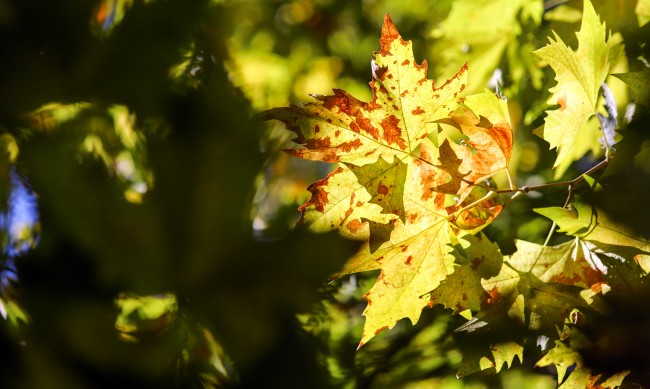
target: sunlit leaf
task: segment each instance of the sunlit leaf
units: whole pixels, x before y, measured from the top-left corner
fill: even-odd
[[[491,348],[492,353],[494,357],[494,361],[496,372],[498,372],[502,369],[505,364],[507,368],[511,367],[516,356],[519,359],[520,363],[523,362],[523,356],[524,348],[519,344],[515,342],[508,342],[506,343],[502,343],[495,345]]]
[[[297,137],[294,141],[305,148],[292,148],[289,153],[298,157],[339,163],[339,168],[324,179],[309,186],[312,198],[301,207],[301,222],[314,231],[338,230],[344,235],[367,241],[360,252],[348,262],[337,276],[356,272],[382,269],[376,285],[367,293],[366,323],[360,344],[365,343],[385,328],[392,328],[402,317],[417,322],[423,308],[430,304],[423,296],[436,288],[454,269],[454,247],[458,236],[479,231],[494,219],[502,208],[486,190],[479,196],[473,191],[478,183],[508,166],[512,147],[512,131],[506,103],[489,91],[461,99],[467,73],[466,65],[451,79],[438,88],[426,76],[426,61],[419,65],[414,61],[411,43],[403,40],[387,15],[382,31],[381,50],[375,54],[372,64],[374,99],[368,103],[362,102],[343,91],[335,90],[333,96],[316,96],[317,102],[286,108],[276,108],[262,114],[261,118],[282,120]]]
[[[518,343],[513,341],[491,344],[489,348],[471,347],[466,347],[463,351],[463,360],[456,376],[459,378],[487,369],[494,368],[497,373],[503,369],[504,365],[509,368],[513,365],[515,358],[519,359],[520,363],[523,362],[523,357],[524,347]]]
[[[427,135],[436,129],[434,122],[448,116],[458,106],[458,99],[466,83],[467,67],[463,67],[454,77],[439,87],[435,87],[433,81],[426,78],[427,66],[426,60],[419,65],[415,62],[411,43],[402,39],[388,15],[382,30],[381,50],[374,55],[375,77],[370,84],[375,96],[370,103],[360,101],[344,91],[335,89],[332,96],[315,95],[316,102],[284,108],[274,108],[260,115],[264,119],[275,119],[283,121],[291,131],[297,135],[294,142],[305,147],[288,150],[292,155],[303,158],[331,162],[348,162],[358,165],[376,162],[381,155],[386,160],[412,156],[418,146]]]
[[[469,235],[463,236],[460,240],[462,248],[457,250],[457,254],[461,258],[457,258],[453,273],[446,278],[429,296],[433,304],[442,304],[447,308],[451,308],[456,313],[469,309],[475,312],[479,310],[481,306],[489,297],[481,282],[481,278],[489,278],[496,275],[501,267],[503,258],[497,245],[489,241],[482,233],[476,236]]]
[[[0,136],[0,152],[6,153],[8,158],[9,162],[14,162],[18,156],[19,152],[19,148],[15,138],[11,134],[7,133],[2,133]]]
[[[596,112],[599,88],[607,77],[610,65],[609,60],[610,45],[607,40],[605,25],[601,23],[590,2],[585,0],[581,30],[576,34],[578,38],[578,49],[575,51],[568,47],[556,33],[548,45],[534,52],[538,56],[549,64],[555,70],[557,85],[550,90],[553,94],[548,103],[553,106],[558,104],[559,108],[548,111],[543,132],[543,138],[550,143],[551,148],[557,148],[558,155],[554,165],[556,167],[567,160],[573,161],[583,156],[575,154],[574,143],[578,132]],[[564,173],[557,171],[556,177]]]
[[[643,25],[649,22],[650,20],[650,1],[646,0],[639,0],[637,3],[635,10],[639,23],[639,25]]]
[[[584,240],[592,242],[598,246],[610,248],[609,252],[616,253],[626,252],[641,254],[650,254],[650,242],[628,230],[624,224],[612,221],[606,214],[597,210],[590,205],[578,201],[569,209],[558,207],[554,207],[535,209],[535,211],[543,215],[556,222],[560,228],[560,231],[575,236],[579,237]],[[616,246],[617,248],[609,246]]]
[[[605,389],[612,389],[617,388],[621,386],[625,378],[629,375],[631,371],[629,370],[625,370],[614,374],[601,383],[599,384]]]
[[[489,295],[488,304],[498,307],[504,303],[510,317],[531,328],[551,336],[556,325],[561,325],[572,310],[576,308],[587,307],[579,292],[603,281],[603,274],[590,261],[578,241],[568,242],[558,246],[549,247],[523,241],[517,241],[517,251],[507,259],[499,274],[493,277],[482,280],[482,285]]]

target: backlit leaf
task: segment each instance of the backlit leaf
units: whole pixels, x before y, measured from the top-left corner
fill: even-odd
[[[512,366],[515,357],[518,357],[520,362],[523,362],[523,354],[524,348],[519,344],[515,342],[508,342],[494,345],[491,349],[494,359],[495,367],[497,373],[502,369],[504,364],[509,368]]]
[[[296,157],[339,163],[339,167],[326,178],[310,185],[311,199],[301,207],[301,224],[314,231],[339,230],[343,235],[366,242],[335,277],[356,272],[382,269],[377,282],[367,294],[366,322],[361,341],[365,343],[385,328],[392,328],[402,317],[417,322],[424,307],[434,304],[422,296],[435,290],[446,277],[454,272],[455,252],[459,237],[475,234],[490,223],[501,212],[502,206],[488,190],[480,188],[477,184],[508,166],[512,149],[512,131],[507,103],[488,91],[464,98],[460,95],[466,84],[467,66],[463,66],[455,76],[438,87],[426,77],[426,61],[419,65],[414,60],[411,43],[403,40],[388,15],[382,29],[381,50],[375,54],[372,63],[372,102],[361,102],[342,90],[334,90],[333,96],[314,96],[317,101],[299,106],[272,109],[261,114],[262,119],[280,119],[296,136],[293,141],[297,146],[287,151]],[[473,308],[480,297],[480,277],[474,277]]]
[[[458,99],[466,84],[467,67],[463,66],[456,75],[441,86],[435,87],[433,80],[427,79],[427,64],[425,60],[419,65],[415,62],[411,42],[403,40],[387,14],[380,41],[381,50],[373,56],[374,76],[370,83],[373,93],[373,101],[365,103],[344,91],[335,89],[332,96],[313,95],[317,101],[299,106],[271,109],[260,116],[265,119],[277,119],[283,121],[291,131],[297,135],[293,142],[305,147],[287,150],[291,154],[301,158],[334,162],[348,162],[360,165],[375,162],[381,156],[390,161],[395,156],[401,159],[412,154],[423,139],[436,129],[434,122],[447,117],[458,106]]]
[[[489,296],[481,284],[481,278],[488,278],[499,273],[503,258],[497,245],[491,242],[482,233],[476,236],[467,235],[460,239],[462,248],[456,251],[460,257],[456,262],[454,272],[445,279],[430,295],[431,302],[435,304],[441,304],[457,313],[469,309],[475,312],[479,310],[481,305]]]
[[[610,248],[609,252],[621,254],[623,250],[630,253],[643,254],[650,254],[650,242],[629,231],[627,227],[621,223],[614,222],[604,213],[597,210],[590,205],[578,201],[572,205],[572,209],[567,209],[559,207],[554,207],[535,209],[536,212],[541,214],[556,222],[560,228],[559,231],[572,235],[593,243],[597,246]],[[618,248],[614,248],[610,246],[618,246]]]
[[[548,247],[524,241],[517,241],[517,251],[507,259],[499,274],[493,277],[482,280],[482,285],[490,296],[487,304],[497,306],[505,303],[510,317],[531,328],[552,335],[556,326],[561,324],[573,309],[587,306],[585,301],[580,295],[580,290],[589,288],[604,281],[602,273],[590,264],[577,240],[557,246]]]
[[[596,112],[599,89],[607,77],[610,65],[609,60],[610,45],[607,40],[605,25],[601,23],[590,1],[585,0],[581,30],[577,34],[579,48],[575,51],[568,47],[556,33],[548,45],[534,52],[538,56],[549,64],[555,72],[557,84],[550,90],[553,94],[548,102],[551,105],[560,105],[557,109],[547,111],[543,133],[543,138],[550,143],[551,148],[557,148],[558,154],[554,167],[558,166],[566,160],[575,160],[583,156],[574,154],[574,142],[579,131]]]
[[[513,341],[509,341],[492,345],[488,348],[474,347],[468,347],[464,349],[462,362],[457,374],[458,378],[483,370],[493,368],[498,372],[503,368],[504,364],[510,369],[516,356],[523,363],[523,354],[524,348],[518,343]]]

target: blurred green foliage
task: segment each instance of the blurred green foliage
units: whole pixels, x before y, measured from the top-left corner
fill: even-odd
[[[0,290],[0,345],[4,362],[0,366],[1,388],[196,387],[550,388],[555,386],[554,371],[532,367],[537,355],[524,355],[524,363],[496,375],[488,370],[457,380],[463,347],[488,343],[453,331],[466,321],[437,307],[426,311],[416,327],[402,323],[356,352],[362,326],[363,295],[377,275],[356,275],[329,285],[326,281],[354,251],[357,244],[332,235],[314,235],[294,229],[298,205],[307,199],[306,187],[331,167],[292,159],[280,151],[288,137],[280,124],[263,124],[249,119],[258,111],[309,100],[308,93],[328,94],[335,87],[369,100],[370,62],[385,13],[389,12],[404,37],[414,41],[416,59],[428,59],[430,77],[442,83],[466,61],[470,68],[470,90],[477,91],[501,84],[517,127],[511,175],[519,186],[552,181],[554,153],[531,130],[541,125],[553,73],[529,53],[544,45],[552,29],[573,46],[580,19],[581,1],[505,1],[185,0],[100,0],[92,1],[0,0],[0,187],[0,225],[3,250]],[[563,203],[565,194],[559,189],[528,195],[512,203],[486,231],[506,254],[515,250],[514,237],[542,243],[551,223],[531,209]],[[648,3],[641,1],[595,2],[597,11],[626,43],[617,72],[647,71],[648,51]],[[628,167],[647,178],[647,115],[636,115],[629,139],[619,147],[633,149],[609,177],[611,185],[630,184],[629,201],[646,204],[647,181],[630,179]],[[13,171],[38,198],[38,221],[12,214]],[[641,232],[649,231],[626,202],[595,198]],[[9,220],[30,220],[19,237],[31,247],[19,253],[10,251]],[[629,99],[624,83],[611,82],[622,117]],[[601,155],[589,155],[566,169],[565,177],[573,177]]]

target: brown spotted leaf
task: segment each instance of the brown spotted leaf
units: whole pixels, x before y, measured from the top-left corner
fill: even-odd
[[[510,257],[509,262],[514,269],[521,272],[529,272],[542,281],[550,284],[550,282],[581,287],[585,289],[603,281],[603,273],[599,270],[592,253],[578,240],[573,240],[557,246],[544,246],[533,243],[522,241],[517,242],[518,251]]]
[[[457,257],[453,273],[449,276],[434,290],[427,296],[433,304],[441,304],[457,313],[469,309],[473,312],[479,311],[481,306],[489,297],[481,282],[481,278],[487,278],[497,275],[502,264],[503,257],[497,245],[493,243],[483,234],[475,235],[467,235],[462,237],[456,251]]]
[[[451,79],[439,87],[435,86],[433,80],[427,79],[427,64],[425,60],[419,66],[415,61],[411,42],[403,40],[387,14],[384,24],[380,41],[381,48],[373,57],[374,77],[370,84],[374,96],[371,102],[363,102],[342,90],[335,89],[332,96],[313,96],[317,101],[297,106],[272,109],[261,114],[262,119],[276,119],[282,121],[297,136],[292,140],[301,147],[288,150],[292,155],[302,158],[330,162],[347,162],[359,165],[375,162],[382,155],[387,162],[396,157],[400,159],[412,154],[424,138],[437,129],[435,121],[446,118],[458,105],[458,99],[466,84],[467,70],[466,65]]]
[[[403,221],[405,216],[403,200],[404,192],[404,187],[407,171],[407,165],[401,161],[396,159],[394,163],[388,163],[382,157],[376,163],[360,166],[348,165],[351,171],[356,175],[358,182],[362,184],[371,195],[370,203],[377,204],[383,209],[383,213],[388,213],[396,215]]]
[[[333,96],[315,96],[316,101],[299,106],[273,109],[262,114],[262,118],[280,120],[297,136],[292,140],[296,145],[289,153],[297,157],[338,163],[338,168],[327,177],[310,185],[311,199],[301,207],[301,223],[316,232],[338,230],[342,235],[364,241],[361,249],[336,276],[379,269],[381,273],[375,285],[367,294],[366,322],[361,342],[365,343],[385,328],[392,328],[401,318],[409,318],[414,324],[425,307],[432,304],[425,295],[435,290],[446,277],[454,272],[455,252],[459,237],[477,233],[494,219],[502,208],[488,192],[479,193],[477,184],[508,166],[512,147],[512,131],[506,103],[489,91],[474,96],[462,97],[467,75],[466,65],[452,78],[438,87],[426,75],[426,61],[419,65],[414,60],[411,42],[403,40],[387,15],[382,31],[380,51],[374,54],[372,88],[374,96],[371,102],[363,102],[340,90],[334,90]],[[443,126],[452,127],[453,133],[445,132]],[[474,279],[480,288],[480,277]]]
[[[307,188],[312,194],[310,200],[298,209],[303,214],[299,222],[316,231],[339,230],[342,235],[355,239],[365,240],[369,239],[370,229],[367,221],[371,221],[377,224],[386,225],[391,219],[392,215],[383,215],[381,206],[371,203],[372,197],[348,166],[342,165],[331,173],[327,177],[312,184]]]
[[[448,222],[443,219],[427,215],[430,225],[417,234],[413,233],[397,219],[395,229],[392,234],[391,240],[372,253],[365,247],[345,265],[342,273],[347,273],[377,269],[381,269],[381,273],[375,284],[365,296],[368,304],[364,312],[366,320],[360,346],[366,343],[381,331],[392,328],[401,318],[408,318],[413,323],[417,322],[423,309],[429,305],[428,301],[421,297],[430,290],[436,288],[447,275],[452,273],[454,260],[452,242],[454,237]]]
[[[369,227],[370,238],[355,257],[349,260],[337,276],[357,272],[382,269],[376,284],[365,296],[369,304],[364,312],[366,319],[361,345],[383,330],[391,328],[402,318],[409,318],[413,324],[418,320],[422,309],[433,304],[425,295],[433,291],[454,272],[457,253],[458,235],[464,236],[464,241],[477,243],[477,248],[471,250],[470,256],[482,248],[496,249],[485,237],[479,238],[484,244],[479,244],[456,225],[453,215],[459,206],[454,200],[454,194],[436,191],[453,179],[444,170],[432,164],[439,156],[437,150],[428,139],[421,144],[420,158],[409,165],[404,188],[404,221],[398,218],[393,219],[386,230],[382,231],[384,239],[373,246],[372,222]],[[491,259],[486,261],[486,277],[497,273],[498,265]],[[478,270],[481,255],[477,255],[474,259]],[[477,288],[469,293],[481,296]],[[479,276],[475,286],[481,287]]]

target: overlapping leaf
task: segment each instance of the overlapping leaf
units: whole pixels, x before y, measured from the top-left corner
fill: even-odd
[[[457,234],[476,233],[499,214],[501,206],[492,199],[473,192],[478,182],[507,167],[512,147],[512,131],[506,103],[489,91],[462,99],[461,94],[466,85],[467,67],[463,66],[454,77],[438,87],[426,77],[427,61],[419,65],[414,60],[411,43],[403,40],[387,15],[382,29],[381,48],[372,61],[373,80],[370,84],[374,94],[372,102],[361,102],[340,89],[331,96],[314,96],[317,101],[299,106],[273,109],[262,114],[263,119],[279,119],[294,133],[296,146],[287,152],[298,157],[339,163],[339,167],[327,177],[309,186],[312,198],[301,207],[301,223],[314,231],[338,230],[344,235],[365,241],[361,250],[344,267],[338,275],[380,269],[382,274],[367,295],[366,323],[361,343],[365,343],[383,329],[393,327],[399,319],[408,318],[415,323],[421,312],[430,302],[422,296],[434,290],[454,269],[454,247],[458,242]],[[469,210],[462,209],[470,203],[476,203]]]
[[[555,40],[551,39],[548,45],[534,52],[538,56],[549,64],[555,72],[557,84],[550,90],[553,94],[548,103],[552,105],[558,105],[559,108],[548,111],[543,132],[543,138],[550,143],[551,148],[557,148],[558,154],[554,167],[563,166],[581,157],[574,152],[575,141],[581,131],[586,131],[585,126],[590,118],[596,114],[598,94],[601,85],[607,77],[610,65],[609,60],[610,44],[607,40],[605,25],[601,23],[590,1],[586,0],[584,4],[583,16],[581,28],[577,34],[578,42],[578,50],[574,51],[564,43],[556,33]]]
[[[465,348],[463,354],[463,359],[456,377],[460,378],[479,371],[494,368],[497,373],[506,365],[508,369],[513,365],[515,358],[519,359],[520,363],[523,362],[523,356],[524,348],[519,343],[512,341],[508,341],[490,345],[489,349],[484,350],[474,347]]]
[[[636,255],[650,255],[650,241],[638,236],[629,230],[625,225],[613,221],[604,213],[600,212],[590,205],[583,202],[578,199],[571,208],[551,207],[534,210],[556,222],[560,228],[559,232],[563,232],[590,242],[609,253],[626,257],[632,257]]]
[[[590,261],[590,253],[585,251],[578,240],[550,247],[523,241],[517,241],[517,252],[507,259],[499,274],[482,281],[483,286],[490,296],[489,305],[505,305],[509,316],[533,329],[552,334],[556,326],[561,324],[574,308],[587,307],[587,303],[580,295],[581,289],[588,289],[603,282],[602,272]]]
[[[554,365],[557,371],[557,378],[559,389],[571,389],[594,388],[611,389],[620,387],[626,377],[630,374],[630,370],[620,371],[614,374],[594,374],[590,368],[586,366],[578,350],[588,347],[589,341],[581,332],[574,328],[565,325],[560,334],[560,339],[555,341],[555,346],[535,364],[539,367]]]
[[[477,282],[466,277],[462,282],[467,283],[466,291],[483,290],[484,296],[480,301],[480,310],[477,316],[467,323],[474,326],[473,330],[481,331],[499,328],[508,317],[523,326],[552,338],[557,336],[556,329],[562,327],[576,308],[587,310],[599,308],[593,305],[594,297],[605,288],[606,282],[593,254],[582,241],[576,239],[557,246],[545,246],[523,241],[517,241],[517,251],[506,259],[496,275],[479,280],[481,289],[472,286]],[[466,347],[458,374],[462,376],[492,367],[499,371],[504,363],[511,364],[517,355],[522,362],[521,347],[516,338],[487,348]],[[558,340],[555,347],[539,363],[540,367],[555,363],[558,369],[559,383],[563,380],[567,368],[575,363],[581,357],[577,352]],[[585,378],[580,371],[572,377],[567,387],[573,387],[573,382],[580,382],[591,377],[587,369]],[[455,273],[448,277],[433,295],[444,289],[447,283],[454,279]],[[457,331],[465,330],[464,326]]]
[[[376,284],[367,294],[368,305],[365,312],[366,322],[361,343],[365,343],[383,329],[392,328],[400,318],[408,318],[415,324],[421,312],[430,302],[420,297],[436,288],[442,280],[454,272],[455,257],[453,253],[459,229],[450,215],[460,206],[454,202],[453,193],[462,186],[456,184],[451,194],[443,192],[441,188],[449,184],[447,174],[432,164],[432,156],[451,154],[456,162],[458,158],[447,141],[437,150],[428,139],[421,143],[420,158],[409,163],[403,197],[405,221],[395,218],[389,223],[384,225],[372,222],[364,223],[365,218],[351,224],[362,225],[364,229],[362,235],[370,238],[356,256],[349,260],[339,275],[378,269],[382,270]],[[304,210],[305,218],[312,218],[319,214],[318,209]],[[348,222],[342,231],[350,230]],[[346,213],[354,214],[354,210],[347,209]],[[365,205],[355,203],[360,209]]]
[[[536,366],[543,367],[553,364],[557,370],[558,385],[563,382],[567,374],[567,370],[575,365],[575,371],[570,372],[570,380],[565,381],[565,388],[576,387],[586,388],[589,381],[590,375],[589,369],[584,367],[582,359],[579,353],[571,348],[566,346],[562,341],[556,340],[554,348],[549,351],[544,357],[537,362]]]
[[[646,68],[641,71],[618,74],[614,75],[624,81],[631,89],[635,102],[650,108],[650,69]]]
[[[440,304],[452,309],[456,313],[469,309],[473,312],[477,312],[490,296],[483,287],[481,279],[486,279],[497,275],[502,265],[503,257],[497,245],[491,242],[482,234],[475,236],[468,235],[460,239],[461,249],[455,250],[458,256],[454,272],[443,281],[440,286],[430,293],[431,303]]]

